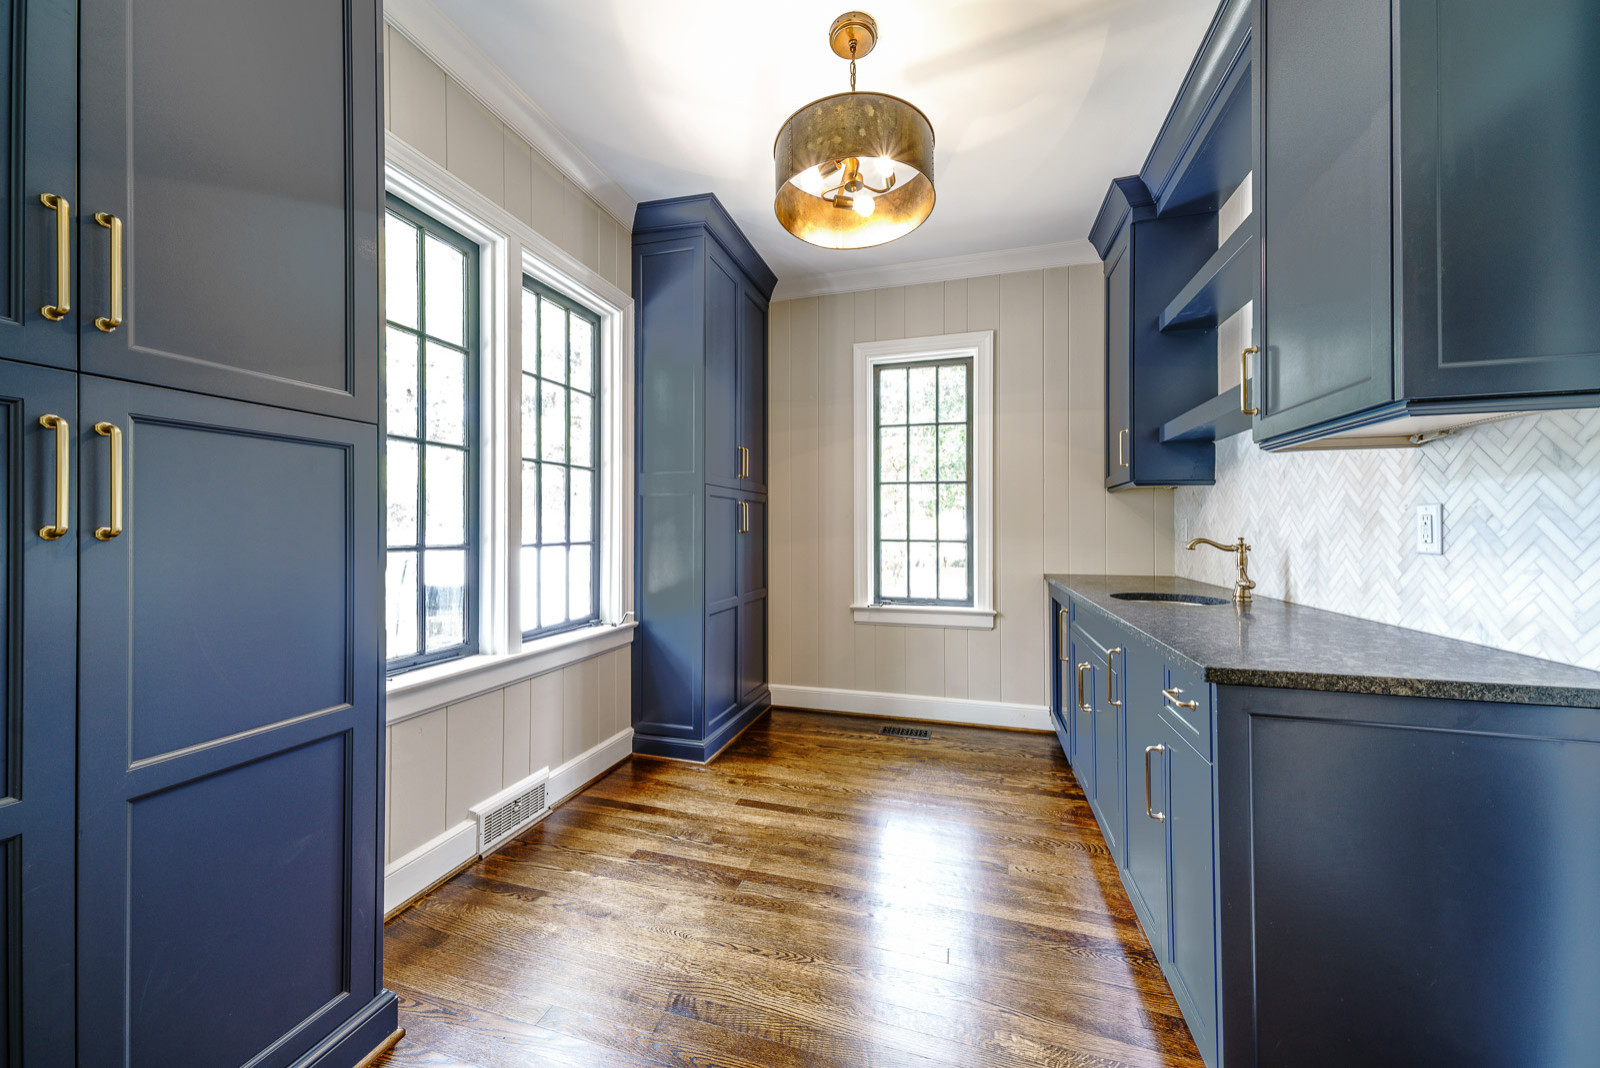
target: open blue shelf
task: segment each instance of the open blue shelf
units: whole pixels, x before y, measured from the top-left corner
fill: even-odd
[[[1253,214],[1242,223],[1168,304],[1160,316],[1160,330],[1212,327],[1225,320],[1257,296],[1260,263],[1257,253],[1255,218]]]
[[[1241,391],[1238,386],[1224,393],[1207,400],[1162,425],[1158,438],[1164,443],[1183,441],[1217,441],[1251,429],[1252,416],[1241,411]]]

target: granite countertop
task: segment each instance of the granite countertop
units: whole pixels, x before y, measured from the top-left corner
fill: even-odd
[[[1169,577],[1045,575],[1047,583],[1094,606],[1201,669],[1212,684],[1318,690],[1477,701],[1600,708],[1600,672],[1422,632],[1258,596],[1244,609],[1231,604],[1232,589]],[[1226,605],[1201,607],[1114,599],[1111,593],[1128,591],[1197,594],[1230,599]]]

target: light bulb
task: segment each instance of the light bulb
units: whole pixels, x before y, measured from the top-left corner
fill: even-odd
[[[887,156],[876,157],[875,164],[879,172],[880,184],[887,184],[887,182],[895,173],[895,161],[891,158]]]
[[[792,177],[791,182],[804,192],[813,196],[820,196],[825,187],[823,176],[819,167],[811,167]]]
[[[856,213],[863,218],[871,217],[875,209],[875,198],[864,191],[855,197],[852,206]]]

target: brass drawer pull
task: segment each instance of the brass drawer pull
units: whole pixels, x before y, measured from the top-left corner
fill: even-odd
[[[70,429],[68,420],[56,414],[43,414],[38,418],[41,426],[55,431],[56,464],[55,473],[54,523],[40,528],[39,536],[46,540],[56,540],[67,534],[69,529]]]
[[[1067,618],[1067,608],[1063,606],[1058,609],[1058,659],[1064,663],[1069,659],[1067,638],[1069,629]]]
[[[1079,662],[1076,667],[1077,675],[1077,701],[1079,709],[1084,712],[1092,715],[1094,710],[1091,704],[1085,701],[1084,674],[1091,666],[1089,662]]]
[[[95,326],[103,332],[111,333],[123,323],[123,253],[122,244],[123,226],[121,218],[108,213],[96,212],[94,216],[96,222],[110,231],[110,316],[95,318]]]
[[[739,457],[738,472],[738,477],[743,478],[748,478],[750,473],[750,451],[748,447],[740,445],[737,448]]]
[[[738,501],[739,513],[739,524],[736,532],[740,534],[745,534],[750,532],[749,508],[748,502]]]
[[[1126,451],[1126,444],[1129,430],[1126,427],[1118,432],[1118,449],[1119,465],[1123,467],[1129,466]]]
[[[94,532],[95,539],[107,542],[123,533],[123,446],[121,429],[112,423],[101,421],[94,425],[95,433],[110,438],[110,480],[111,520],[109,526],[98,527]]]
[[[1108,650],[1107,658],[1108,668],[1106,675],[1107,681],[1107,696],[1109,704],[1117,708],[1122,708],[1122,702],[1116,699],[1115,675],[1110,668],[1113,657],[1122,655],[1124,651],[1121,647],[1115,647]]]
[[[1195,700],[1184,701],[1179,699],[1183,691],[1179,688],[1172,688],[1170,689],[1163,689],[1162,693],[1174,706],[1194,710],[1198,708],[1198,702]]]
[[[41,309],[42,316],[51,321],[61,321],[70,311],[71,276],[70,265],[70,203],[64,196],[51,193],[40,193],[40,199],[44,206],[55,211],[56,229],[56,279],[57,303],[44,305]]]
[[[1242,350],[1240,359],[1241,363],[1241,414],[1254,415],[1259,414],[1259,407],[1249,405],[1249,357],[1253,354],[1259,354],[1259,346],[1251,346]]]
[[[1147,817],[1163,823],[1166,815],[1152,810],[1151,787],[1151,753],[1165,753],[1166,749],[1162,743],[1144,748],[1145,776],[1145,807]]]

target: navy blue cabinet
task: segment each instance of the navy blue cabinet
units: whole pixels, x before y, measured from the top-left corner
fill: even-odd
[[[1586,0],[1491,0],[1463,5],[1431,0],[1359,0],[1334,7],[1314,0],[1256,0],[1259,112],[1255,191],[1262,243],[1258,442],[1271,449],[1317,442],[1406,444],[1407,438],[1478,414],[1600,404],[1600,311],[1588,296],[1600,288],[1600,208],[1590,186],[1600,163],[1600,73],[1592,60],[1600,46],[1600,12]]]
[[[632,232],[637,323],[637,606],[633,710],[636,751],[693,760],[708,760],[768,707],[766,450],[767,306],[776,279],[713,196],[708,195],[640,204]]]

